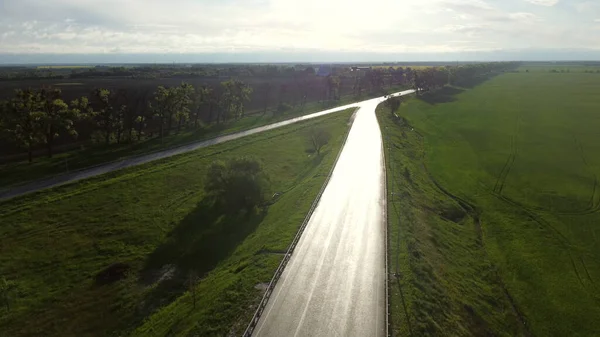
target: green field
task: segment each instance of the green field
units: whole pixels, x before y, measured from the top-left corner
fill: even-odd
[[[84,65],[45,65],[43,66],[37,66],[37,69],[82,69],[93,68],[96,66]]]
[[[171,135],[160,138],[156,137],[133,143],[112,144],[108,145],[102,144],[95,145],[86,144],[77,149],[56,154],[51,158],[47,158],[43,153],[30,164],[26,159],[0,164],[0,188],[18,185],[26,182],[96,165],[129,157],[148,153],[208,139],[222,135],[241,131],[316,112],[370,98],[380,96],[381,93],[357,97],[349,95],[343,97],[338,101],[309,102],[303,107],[298,106],[282,114],[272,114],[274,112],[249,114],[245,117],[226,123],[207,125],[203,127],[192,129],[183,129],[179,132],[173,131]],[[387,90],[393,92],[404,90],[406,86],[395,86]]]
[[[343,112],[199,150],[173,158],[113,173],[1,203],[0,277],[16,283],[16,288],[10,292],[10,310],[0,308],[0,336],[116,336],[133,335],[146,336],[187,335],[208,336],[241,335],[263,293],[258,285],[268,282],[326,178],[346,136],[352,109]],[[270,178],[270,191],[282,193],[265,212],[247,215],[227,215],[206,201],[203,190],[206,167],[216,159],[222,160],[242,155],[260,158]],[[319,156],[307,152],[307,128],[315,125],[329,129],[332,137]],[[126,277],[113,283],[98,283],[95,275],[113,263],[124,263],[130,267]],[[197,303],[194,309],[187,282],[191,270],[201,278],[197,285]]]
[[[600,173],[600,103],[600,76],[582,73],[521,72],[501,75],[470,90],[447,88],[404,104],[399,111],[400,119],[392,118],[388,111],[379,111],[387,149],[389,193],[395,192],[394,200],[390,194],[390,269],[400,275],[391,283],[393,327],[401,335],[470,335],[600,336],[600,227],[600,189],[597,178]]]
[[[531,72],[548,72],[555,71],[561,73],[583,73],[587,72],[596,73],[600,75],[600,67],[598,66],[587,65],[579,64],[570,64],[570,65],[562,63],[552,64],[553,63],[537,64],[529,64],[525,63],[518,68],[518,71]]]

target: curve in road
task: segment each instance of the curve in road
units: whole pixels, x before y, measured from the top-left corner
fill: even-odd
[[[385,250],[385,171],[381,134],[375,113],[376,106],[385,99],[379,98],[361,103],[347,140],[327,186],[312,215],[253,332],[253,336],[368,336],[377,337],[386,335]],[[406,91],[399,94],[413,93]]]
[[[41,190],[66,184],[103,174],[173,156],[217,144],[247,136],[288,125],[354,107],[362,107],[363,105],[383,99],[382,97],[342,106],[311,114],[276,123],[244,131],[178,147],[122,160],[108,163],[46,179],[35,181],[0,191],[0,200],[12,198]],[[393,95],[398,95],[412,93],[412,90],[407,90]]]

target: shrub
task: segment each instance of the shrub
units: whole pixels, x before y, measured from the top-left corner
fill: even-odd
[[[243,210],[250,211],[264,202],[266,197],[268,184],[268,177],[264,172],[262,166],[259,161],[246,157],[232,159],[226,162],[216,161],[211,164],[207,173],[205,186],[205,190],[210,197],[214,198],[215,202],[224,207],[228,210],[234,212]]]
[[[331,135],[329,131],[323,128],[317,127],[313,127],[308,130],[307,136],[307,140],[311,150],[319,155],[322,148],[324,146],[330,141]]]

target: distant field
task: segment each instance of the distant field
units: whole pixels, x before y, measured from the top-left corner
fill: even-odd
[[[74,66],[66,65],[50,65],[46,66],[37,66],[37,69],[78,69],[93,68],[96,66],[86,65],[72,65]]]
[[[580,73],[591,72],[600,74],[600,66],[590,66],[578,64],[579,65],[573,65],[555,64],[557,65],[547,64],[540,65],[536,64],[524,64],[518,68],[519,71],[540,72],[549,72],[555,70],[558,72]]]
[[[10,312],[0,305],[0,336],[175,336],[240,336],[251,317],[262,294],[261,285],[268,282],[321,187],[339,151],[349,126],[349,120],[354,108],[339,113],[199,150],[185,155],[102,176],[0,204],[0,237],[0,276],[16,283],[16,288],[11,293]],[[206,200],[203,190],[206,171],[210,162],[245,155],[260,159],[270,177],[272,193],[279,192],[280,196],[265,212],[246,216],[223,214]],[[319,157],[307,152],[307,128],[315,125],[327,128],[332,136]],[[94,280],[100,271],[115,262],[126,263],[131,268],[123,279],[107,285]],[[195,271],[201,279],[197,284],[197,301],[195,309],[189,290],[189,271]]]
[[[73,82],[69,83],[59,83],[53,84],[56,86],[76,86],[83,85],[83,83],[80,83]]]
[[[393,323],[400,335],[417,335],[430,334],[464,336],[479,335],[600,336],[600,188],[598,181],[600,170],[600,76],[575,71],[575,66],[570,73],[526,72],[504,74],[469,90],[446,88],[435,94],[411,101],[400,108],[399,114],[409,122],[388,120],[384,138],[390,146],[390,185],[398,197],[390,197],[390,221],[390,226],[391,268],[399,272],[399,283],[392,285],[392,303],[395,307]]]
[[[417,69],[423,69],[430,68],[433,66],[417,65],[409,65],[395,66],[391,66],[382,65],[378,66],[373,66],[373,68],[386,68],[384,69],[390,68],[390,67],[395,69],[398,68],[402,67],[403,68],[407,68],[409,67],[416,70]]]

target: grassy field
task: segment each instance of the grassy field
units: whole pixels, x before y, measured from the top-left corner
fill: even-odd
[[[345,137],[352,110],[343,112],[203,149],[173,158],[113,173],[1,203],[0,276],[14,282],[17,287],[11,293],[11,310],[0,309],[0,336],[121,336],[128,335],[151,336],[178,335],[217,336],[242,334],[262,294],[260,284],[268,282],[326,178]],[[203,187],[206,167],[215,159],[224,159],[247,154],[260,159],[270,177],[270,190],[281,194],[265,212],[245,216],[225,214],[204,199]],[[307,152],[306,131],[315,124],[330,129],[332,139],[319,156]],[[97,274],[114,263],[122,263],[129,268],[124,279],[111,283],[97,281]],[[187,281],[191,271],[201,278],[196,285],[197,302],[194,308]]]
[[[37,66],[37,69],[82,69],[93,68],[96,66],[84,65],[45,65],[43,66]]]
[[[415,70],[419,69],[423,69],[430,68],[433,66],[425,65],[379,65],[377,66],[373,66],[373,68],[382,68],[386,69],[390,68],[390,67],[395,69],[398,68],[409,68],[409,67]]]
[[[405,305],[399,310],[398,298],[394,299],[394,327],[400,332],[413,331],[416,336],[422,331],[443,335],[479,335],[486,331],[499,335],[567,336],[600,336],[600,244],[600,188],[596,177],[600,174],[600,102],[596,94],[600,89],[600,77],[581,73],[556,74],[536,72],[504,74],[467,91],[457,88],[447,88],[435,94],[411,101],[400,108],[401,121],[396,124],[384,115],[380,116],[387,125],[391,175],[388,182],[400,197],[390,203],[391,257],[392,269],[396,253]]]
[[[337,106],[343,105],[381,95],[364,95],[359,98],[352,96],[343,96],[340,101],[310,102],[303,107],[296,107],[286,113],[274,115],[271,111],[266,114],[257,113],[250,114],[243,118],[229,123],[215,124],[196,129],[184,130],[178,133],[174,132],[169,136],[165,136],[162,140],[156,137],[131,144],[116,144],[84,147],[80,149],[57,154],[52,158],[48,158],[43,155],[35,159],[33,163],[29,163],[25,160],[0,164],[0,187],[6,187],[87,167],[146,153],[212,138],[221,135],[249,129],[316,112]],[[387,90],[393,92],[403,90],[405,87],[392,87]]]
[[[566,64],[529,64],[525,63],[518,68],[519,71],[532,72],[549,72],[554,70],[562,73],[566,72],[571,73],[583,73],[588,72],[596,73],[600,74],[600,66],[592,66],[580,64],[564,65]]]

